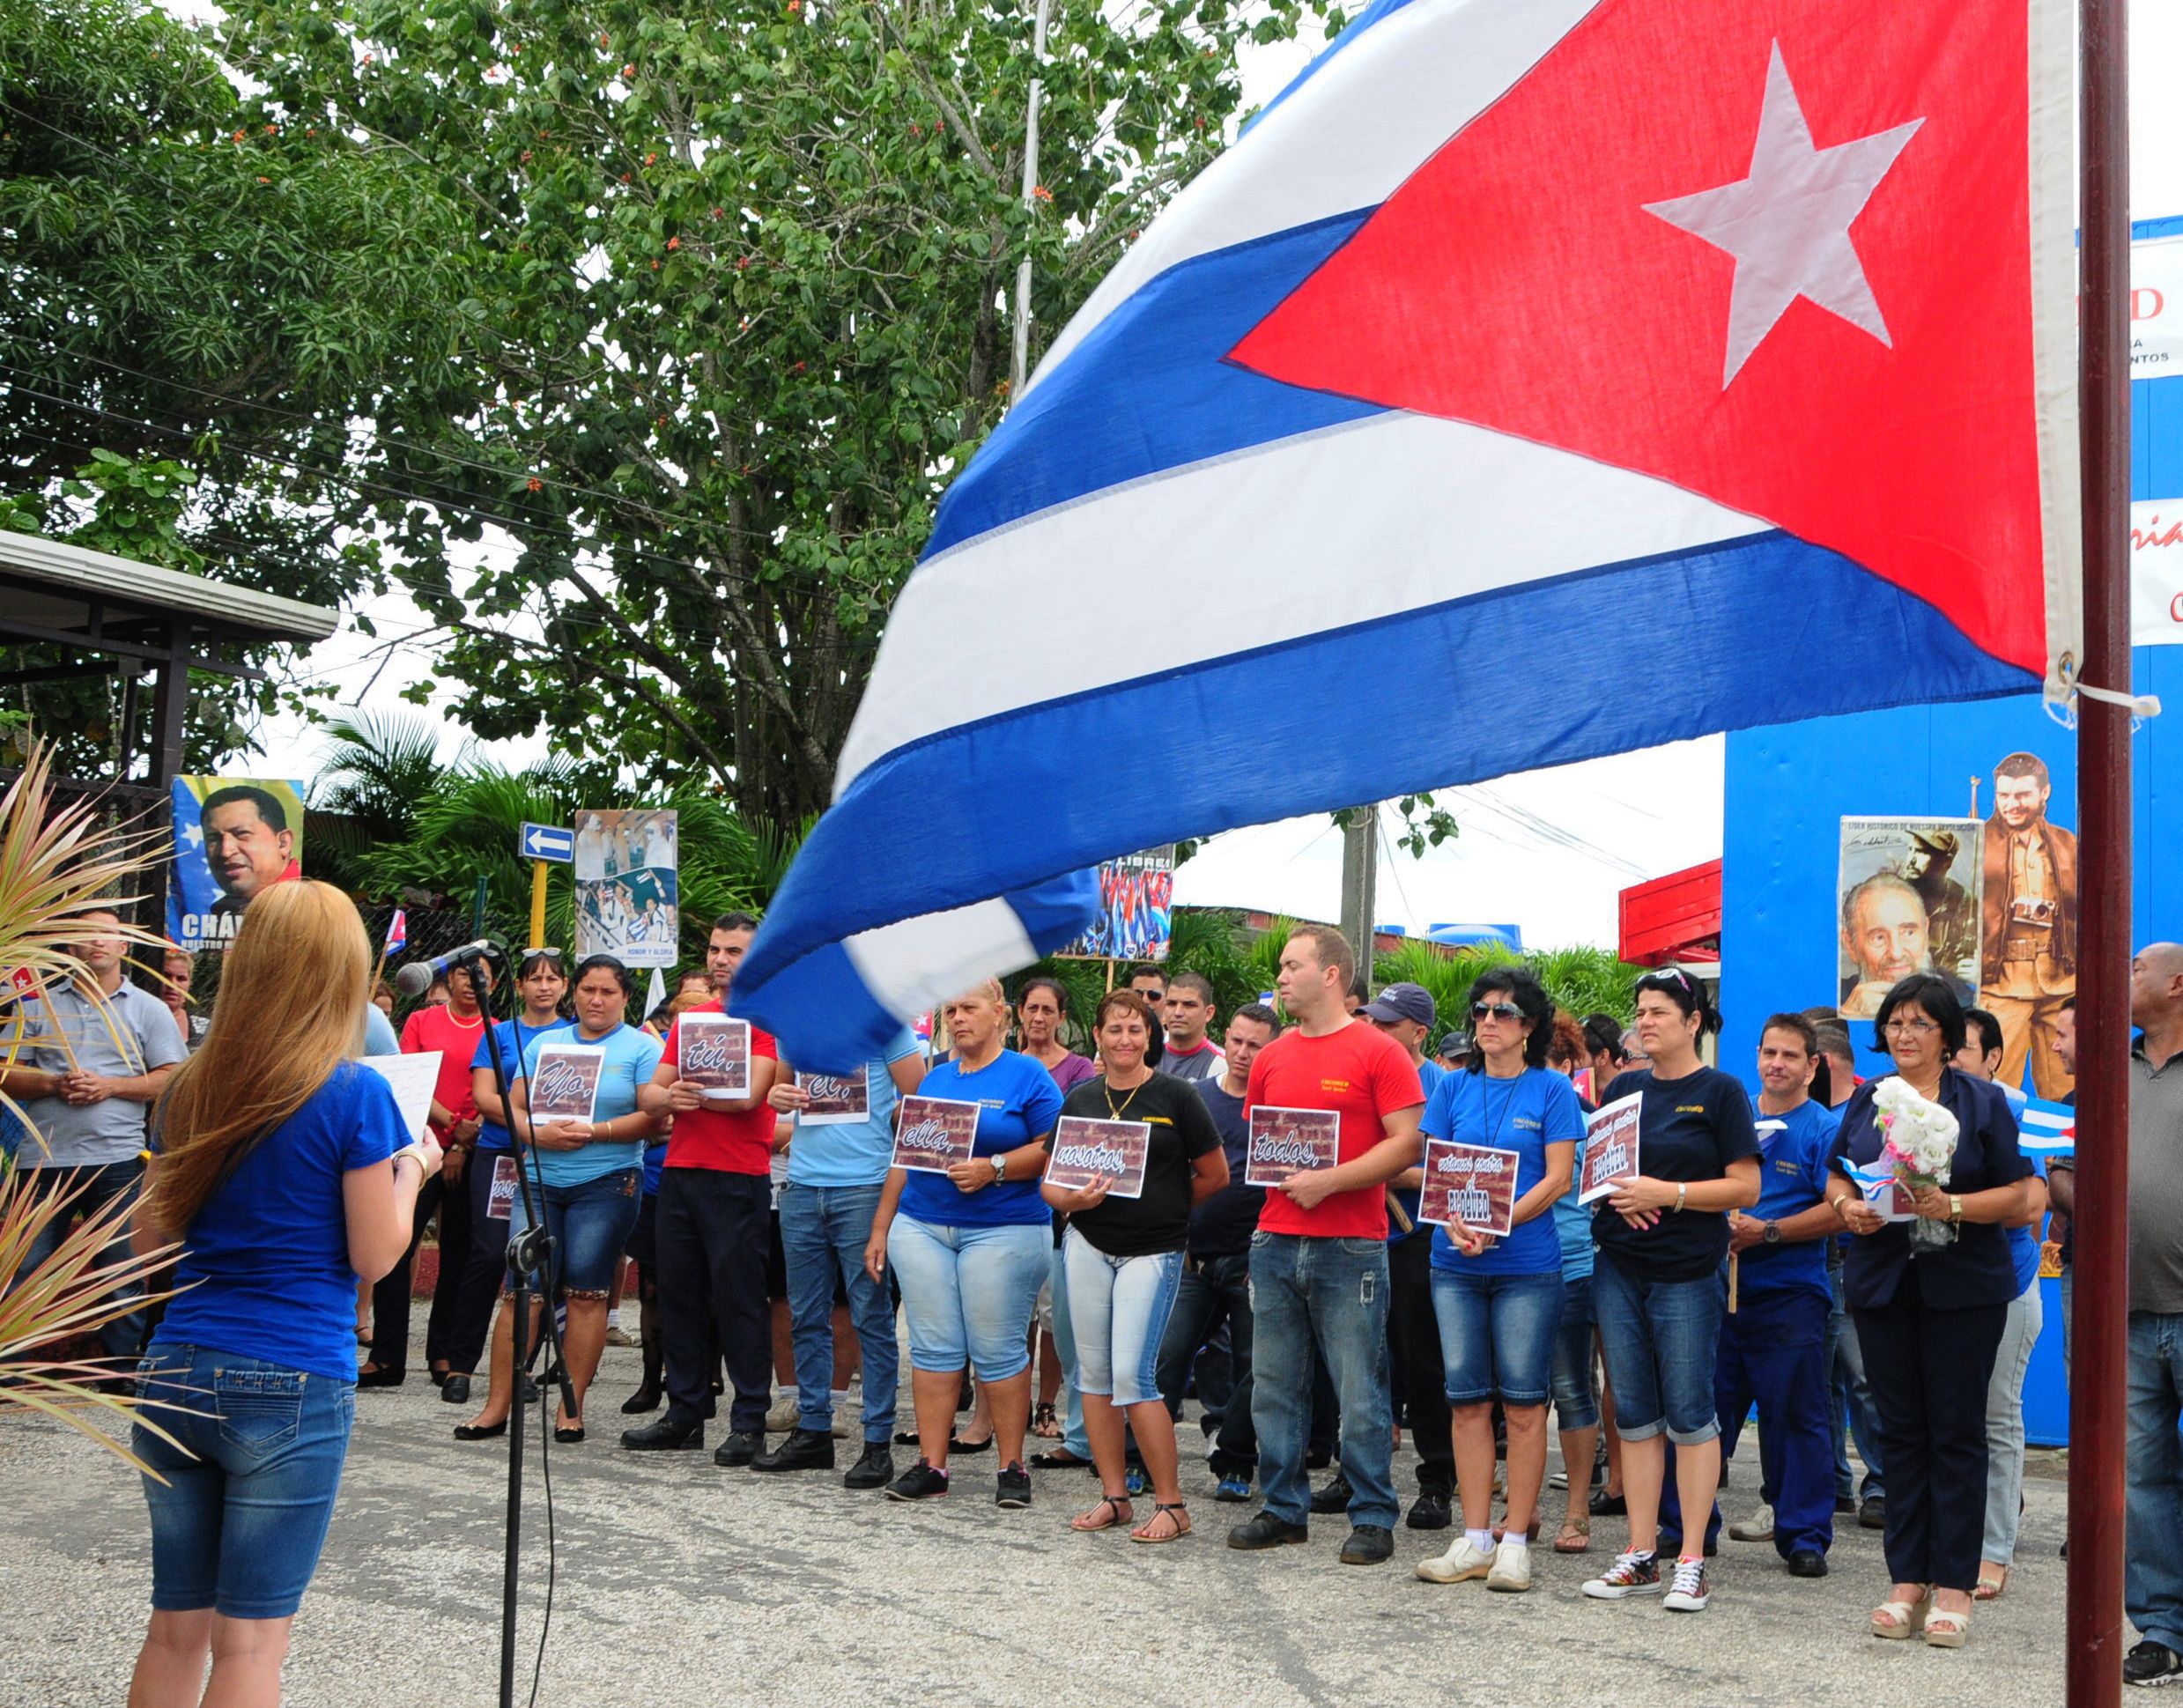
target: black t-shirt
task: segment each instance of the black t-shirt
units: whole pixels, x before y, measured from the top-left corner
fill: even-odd
[[[1147,1122],[1150,1128],[1146,1171],[1142,1194],[1134,1200],[1111,1196],[1092,1209],[1071,1213],[1069,1224],[1096,1248],[1110,1256],[1126,1257],[1183,1250],[1191,1221],[1192,1159],[1221,1147],[1221,1138],[1195,1087],[1157,1069],[1146,1082],[1128,1092],[1109,1094],[1103,1076],[1077,1085],[1064,1099],[1062,1115]]]
[[[1230,1167],[1230,1185],[1191,1212],[1188,1246],[1192,1257],[1201,1260],[1246,1253],[1265,1202],[1266,1187],[1245,1185],[1248,1129],[1244,1095],[1229,1095],[1218,1077],[1196,1083],[1195,1087],[1217,1132]]]
[[[1718,1069],[1700,1065],[1691,1075],[1665,1081],[1650,1073],[1622,1073],[1607,1088],[1602,1105],[1642,1091],[1638,1172],[1654,1179],[1698,1182],[1720,1179],[1735,1161],[1761,1155],[1750,1098],[1739,1080]],[[1729,1250],[1729,1230],[1726,1212],[1667,1209],[1650,1230],[1634,1229],[1602,1198],[1595,1206],[1594,1237],[1601,1251],[1632,1276],[1664,1283],[1699,1279],[1717,1269]]]

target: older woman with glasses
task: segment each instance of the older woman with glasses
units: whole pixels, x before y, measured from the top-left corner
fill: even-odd
[[[1829,1200],[1856,1238],[1844,1261],[1844,1284],[1871,1390],[1886,1475],[1885,1547],[1893,1587],[1869,1619],[1874,1637],[1901,1641],[1921,1632],[1928,1647],[1963,1647],[1980,1571],[1988,1465],[1985,1411],[1988,1386],[2016,1283],[2005,1228],[2026,1215],[2032,1165],[2020,1150],[2016,1126],[2000,1088],[1951,1066],[1967,1035],[1963,1008],[1947,980],[1917,973],[1895,984],[1880,1002],[1875,1026],[1895,1071],[1860,1087],[1845,1107],[1830,1163]],[[1879,1170],[1888,1134],[1879,1093],[1893,1079],[1953,1117],[1958,1130],[1945,1185],[1920,1185],[1910,1194],[1915,1214],[1902,1221],[1885,1218],[1849,1169]]]

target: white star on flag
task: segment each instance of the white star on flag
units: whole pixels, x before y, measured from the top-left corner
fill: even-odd
[[[193,821],[187,825],[182,832],[182,840],[194,849],[203,847],[204,834],[199,824]]]
[[[1744,180],[1669,201],[1643,204],[1646,211],[1735,256],[1723,389],[1799,295],[1856,326],[1891,348],[1891,339],[1848,230],[1924,119],[1823,150],[1817,149],[1787,71],[1778,41],[1772,45],[1760,122],[1749,174]]]

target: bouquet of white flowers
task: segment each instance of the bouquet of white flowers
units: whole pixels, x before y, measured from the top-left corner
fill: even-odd
[[[1898,1076],[1881,1080],[1873,1095],[1876,1120],[1883,1137],[1882,1158],[1891,1166],[1898,1182],[1913,1188],[1947,1186],[1960,1131],[1957,1118],[1943,1106],[1921,1096]],[[1953,1224],[1921,1217],[1913,1224],[1910,1235],[1913,1246],[1930,1248],[1951,1243],[1957,1235]]]

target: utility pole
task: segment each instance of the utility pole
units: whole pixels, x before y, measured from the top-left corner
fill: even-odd
[[[1376,866],[1378,855],[1377,807],[1376,802],[1354,809],[1344,832],[1340,928],[1350,943],[1367,990],[1371,989],[1374,927]]]
[[[1037,73],[1043,68],[1051,0],[1039,0],[1034,26],[1034,74],[1030,85],[1021,196],[1027,210],[1034,210],[1034,193],[1037,188],[1042,80]],[[1010,406],[1020,397],[1026,382],[1031,315],[1032,262],[1027,251],[1018,269],[1012,344],[1010,398]]]

